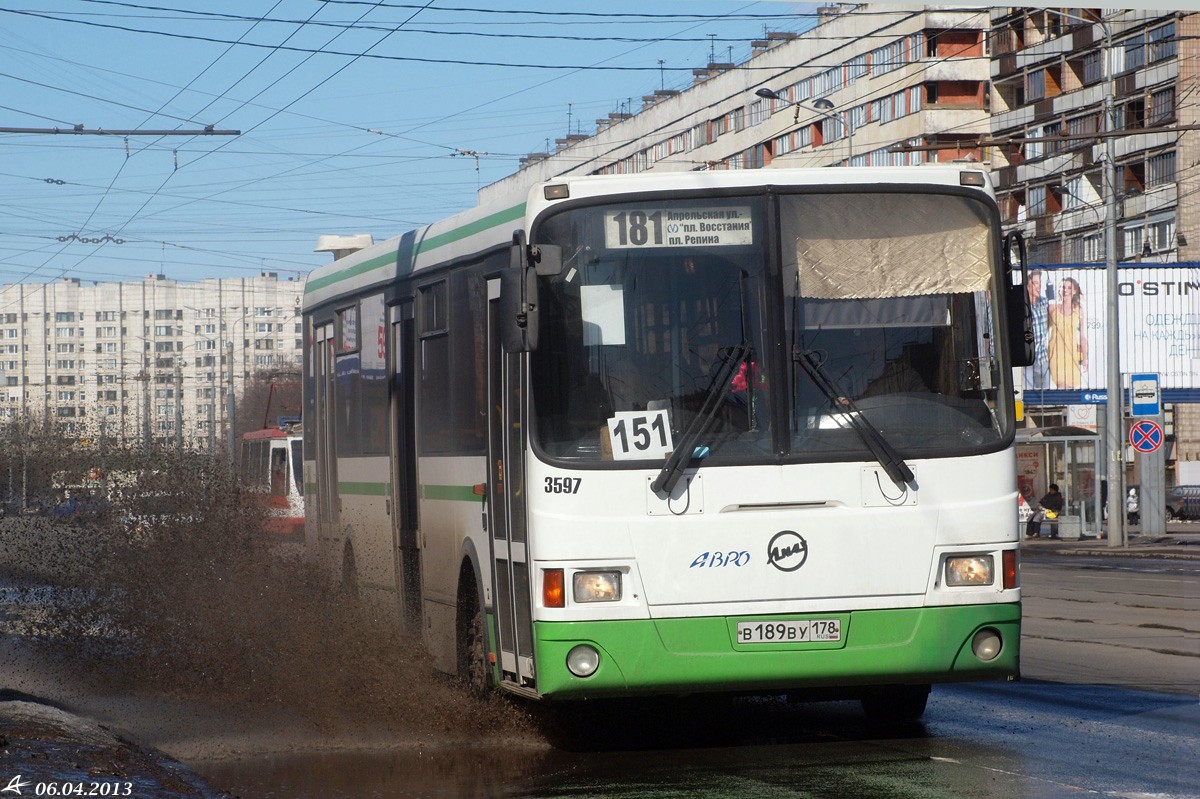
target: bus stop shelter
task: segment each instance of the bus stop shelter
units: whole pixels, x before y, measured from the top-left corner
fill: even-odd
[[[1016,436],[1018,471],[1018,487],[1022,498],[1021,519],[1025,521],[1039,499],[1045,494],[1050,483],[1056,483],[1065,497],[1064,512],[1059,521],[1059,534],[1065,538],[1100,535],[1106,497],[1101,458],[1102,450],[1099,432],[1081,427],[1063,426],[1061,427],[1019,428]]]

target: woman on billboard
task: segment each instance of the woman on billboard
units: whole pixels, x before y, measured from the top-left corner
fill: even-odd
[[[1082,372],[1087,371],[1087,342],[1084,333],[1086,327],[1081,299],[1082,294],[1079,283],[1072,277],[1064,277],[1059,282],[1059,301],[1050,305],[1048,309],[1048,356],[1051,379],[1056,387],[1062,389],[1076,389],[1082,386]]]

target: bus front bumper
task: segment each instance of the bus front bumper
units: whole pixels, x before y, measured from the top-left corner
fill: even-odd
[[[578,622],[537,622],[534,626],[538,694],[547,699],[579,699],[636,694],[679,694],[700,692],[775,691],[899,683],[928,683],[1015,678],[1019,673],[1020,603],[1013,604],[949,606],[804,615],[780,614],[767,617],[710,617]],[[799,643],[738,643],[737,623],[760,621],[781,622],[836,618],[841,624],[840,640]],[[591,676],[577,677],[567,666],[568,652],[583,644],[598,652],[599,665]],[[1000,637],[999,653],[987,661],[976,655],[971,645],[980,631],[995,631]]]

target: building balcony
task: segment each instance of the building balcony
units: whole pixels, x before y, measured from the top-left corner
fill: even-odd
[[[920,131],[927,135],[950,132],[957,134],[974,134],[987,135],[989,131],[989,114],[981,108],[967,108],[951,105],[925,106],[920,115]]]

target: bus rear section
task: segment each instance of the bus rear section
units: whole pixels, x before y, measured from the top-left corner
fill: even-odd
[[[266,517],[264,528],[267,533],[282,539],[299,541],[303,540],[305,522],[303,470],[302,435],[299,425],[290,425],[287,429],[275,427],[249,432],[242,436],[241,473],[251,499],[265,509]]]

